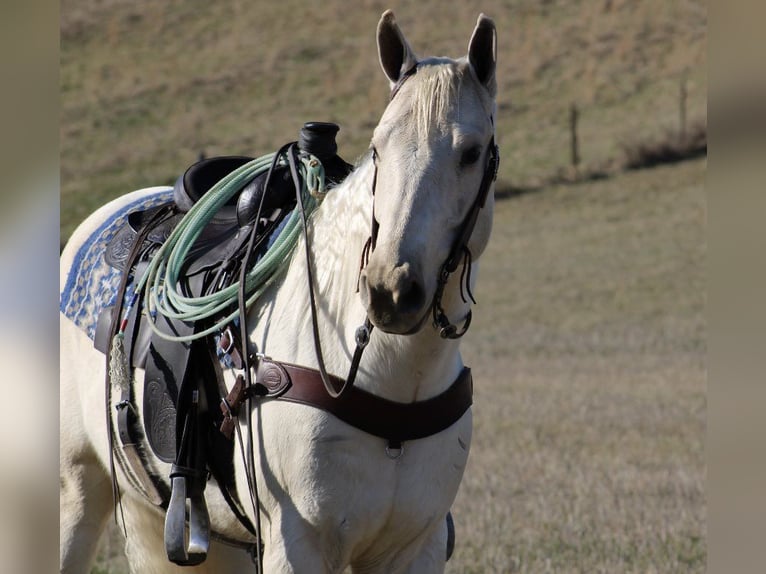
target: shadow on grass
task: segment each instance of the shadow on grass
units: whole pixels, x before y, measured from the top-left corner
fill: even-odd
[[[663,138],[652,140],[623,144],[622,149],[625,156],[624,164],[625,170],[631,170],[654,167],[658,165],[669,164],[705,156],[707,155],[707,139],[706,124],[699,122],[691,127],[688,133],[682,134],[666,132]]]
[[[573,185],[586,184],[596,181],[609,179],[627,171],[652,168],[661,165],[677,163],[707,156],[707,128],[705,122],[696,122],[687,133],[682,135],[669,131],[656,140],[645,140],[621,144],[623,157],[619,159],[611,159],[599,165],[581,166],[570,166],[558,169],[554,174],[536,181],[519,184],[506,181],[497,181],[494,197],[499,200],[514,198],[538,192],[557,185]]]

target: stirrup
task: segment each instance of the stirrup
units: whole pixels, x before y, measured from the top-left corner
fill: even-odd
[[[167,510],[164,529],[164,537],[166,552],[169,560],[179,565],[197,565],[203,562],[206,558],[210,543],[210,524],[208,512],[203,493],[193,494],[188,497],[190,504],[188,538],[188,547],[186,543],[186,511],[187,489],[187,476],[177,475],[172,477],[170,502]]]

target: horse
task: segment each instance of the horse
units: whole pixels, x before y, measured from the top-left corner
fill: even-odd
[[[379,61],[391,90],[391,99],[371,137],[370,149],[305,222],[305,230],[277,278],[268,285],[258,303],[247,310],[248,340],[259,356],[317,369],[319,360],[314,337],[321,341],[323,368],[339,377],[347,372],[359,347],[360,323],[370,326],[351,385],[392,406],[422,405],[443,395],[466,371],[459,351],[460,338],[470,322],[470,301],[465,292],[475,285],[479,258],[490,239],[497,154],[494,143],[496,32],[492,19],[480,14],[469,41],[467,56],[455,60],[442,57],[417,58],[390,10],[377,23]],[[205,495],[213,537],[205,562],[184,567],[169,563],[163,541],[166,502],[149,501],[107,439],[117,426],[116,397],[111,398],[104,415],[105,356],[95,349],[91,334],[66,315],[60,322],[60,572],[88,572],[107,519],[118,509],[126,536],[125,551],[132,573],[197,572],[304,572],[443,572],[449,532],[447,517],[467,465],[472,429],[471,406],[438,432],[396,444],[356,427],[322,408],[280,399],[253,400],[235,420],[236,437],[253,436],[246,449],[240,441],[232,461],[236,491],[245,499],[240,519],[218,489],[209,486]],[[61,287],[81,278],[83,248],[102,230],[105,222],[139,202],[167,199],[169,187],[152,187],[126,194],[95,211],[73,233],[61,256]],[[151,475],[168,487],[171,464],[159,458],[145,445],[138,445]],[[136,399],[130,407],[142,418],[143,370],[132,373]],[[223,372],[227,392],[237,386],[235,368]],[[257,524],[259,541],[242,523]],[[395,432],[401,421],[381,421]],[[113,481],[120,503],[115,507]]]

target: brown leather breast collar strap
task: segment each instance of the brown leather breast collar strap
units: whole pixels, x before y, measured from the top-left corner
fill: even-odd
[[[388,449],[401,449],[403,442],[427,437],[447,429],[460,419],[472,404],[473,383],[470,369],[465,366],[447,390],[432,398],[411,403],[399,403],[382,398],[354,386],[349,388],[342,396],[335,398],[328,395],[318,370],[262,358],[259,363],[256,378],[257,383],[248,390],[242,376],[238,377],[236,384],[220,406],[225,418],[220,430],[230,437],[234,427],[236,414],[242,403],[250,396],[279,399],[303,404],[324,410],[346,423],[367,433],[388,440]],[[341,385],[343,381],[334,376],[336,384]]]

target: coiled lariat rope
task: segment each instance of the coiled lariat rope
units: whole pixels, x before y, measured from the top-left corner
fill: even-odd
[[[217,332],[239,315],[237,307],[239,280],[216,292],[198,297],[188,297],[181,292],[182,270],[189,252],[205,227],[220,209],[253,178],[269,170],[270,166],[280,167],[288,164],[286,158],[273,153],[250,161],[224,177],[209,190],[187,213],[155,254],[146,272],[138,282],[134,291],[136,295],[144,289],[148,321],[153,331],[166,340],[188,342]],[[265,254],[247,272],[245,281],[246,303],[248,308],[260,297],[275,278],[279,269],[287,263],[301,233],[301,215],[297,209],[291,212],[283,229]],[[325,194],[324,168],[317,158],[309,154],[301,154],[300,167],[304,205],[307,215],[312,214]],[[155,321],[156,313],[174,319],[192,322],[219,317],[222,313],[227,313],[206,329],[184,336],[167,333],[157,327]]]

